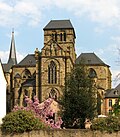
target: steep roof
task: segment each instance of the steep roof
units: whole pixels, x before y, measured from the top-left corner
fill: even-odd
[[[5,72],[9,72],[9,70],[10,70],[12,66],[17,64],[16,52],[15,45],[14,35],[14,31],[12,31],[12,36],[10,49],[9,58],[7,63],[6,64],[2,64],[3,66],[4,73]]]
[[[115,89],[119,90],[120,92],[120,84],[118,84]]]
[[[115,89],[110,89],[106,91],[105,97],[108,98],[118,98],[120,95],[120,83],[119,85],[114,88]]]
[[[14,36],[14,32],[12,30],[12,35],[11,44],[9,57],[8,62],[7,64],[14,65],[18,64],[17,63],[16,53],[15,44]]]
[[[4,72],[9,72],[9,71],[13,65],[11,64],[2,64]]]
[[[29,54],[18,64],[16,65],[19,66],[35,66],[36,64],[35,55],[33,54]]]
[[[118,98],[120,95],[120,90],[114,89],[111,89],[107,90],[105,94],[105,98]]]
[[[51,20],[44,28],[44,30],[53,29],[74,29],[70,21],[71,20]]]
[[[74,26],[73,28],[72,24],[70,20],[52,20],[42,29],[44,30],[48,30],[61,29],[73,29],[74,35],[75,39],[76,37],[74,29]]]
[[[104,65],[107,66],[105,65],[109,66],[103,62],[95,53],[81,53],[79,57],[76,59],[75,64],[78,64],[83,60],[86,65]]]

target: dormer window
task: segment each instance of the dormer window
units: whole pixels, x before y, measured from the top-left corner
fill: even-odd
[[[118,95],[118,91],[116,89],[114,92],[115,95]]]

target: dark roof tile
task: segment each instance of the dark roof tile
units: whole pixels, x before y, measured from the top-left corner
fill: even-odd
[[[36,64],[35,55],[33,54],[28,54],[21,62],[16,65],[17,66],[26,66],[24,65],[29,66],[35,66]]]
[[[86,65],[107,65],[107,66],[109,65],[105,64],[98,56],[97,57],[95,53],[81,53],[79,57],[76,59],[75,64],[78,64],[83,60]]]
[[[71,20],[51,20],[44,28],[44,30],[53,29],[74,29],[70,21]]]
[[[118,98],[120,95],[120,90],[112,89],[108,89],[110,90],[106,90],[105,97],[106,98]]]

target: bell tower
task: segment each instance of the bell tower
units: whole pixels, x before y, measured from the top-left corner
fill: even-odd
[[[71,20],[51,20],[44,28],[44,47],[42,48],[41,57],[41,80],[41,92],[42,100],[44,100],[48,98],[49,97],[53,98],[57,100],[62,94],[62,92],[65,86],[65,79],[68,73],[70,73],[73,66],[75,62],[76,57],[75,50],[75,38],[76,38],[74,29],[70,21]]]

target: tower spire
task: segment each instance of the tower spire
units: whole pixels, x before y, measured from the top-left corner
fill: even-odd
[[[11,44],[9,57],[8,61],[8,65],[10,62],[10,64],[15,65],[17,64],[16,51],[15,46],[14,33],[14,29],[12,29],[12,35]]]

